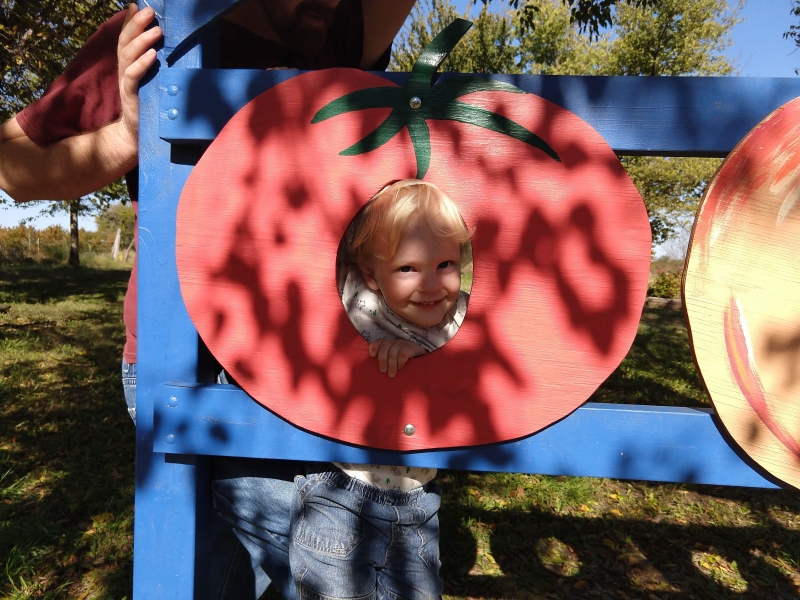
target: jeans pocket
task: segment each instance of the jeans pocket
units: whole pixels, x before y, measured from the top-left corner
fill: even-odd
[[[441,567],[439,545],[439,532],[438,513],[430,518],[417,529],[419,540],[418,554],[420,558],[427,567],[437,569]]]
[[[337,557],[345,557],[354,551],[363,540],[364,532],[363,520],[361,516],[362,499],[349,492],[335,488],[326,482],[319,482],[312,487],[304,485],[300,495],[300,508],[297,525],[293,533],[292,542],[313,551]]]

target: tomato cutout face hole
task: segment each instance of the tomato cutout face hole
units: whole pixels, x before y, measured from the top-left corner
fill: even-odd
[[[402,180],[387,185],[365,204],[351,221],[340,243],[337,255],[337,285],[345,312],[358,333],[370,344],[377,339],[406,340],[421,347],[423,352],[431,352],[445,344],[456,334],[464,319],[472,283],[472,248],[469,238],[471,234],[454,203],[432,184],[416,180]]]

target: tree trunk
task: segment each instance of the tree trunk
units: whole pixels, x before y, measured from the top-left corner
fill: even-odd
[[[80,199],[77,199],[69,201],[70,227],[70,249],[68,262],[68,266],[76,268],[80,266],[79,247],[79,237],[78,216],[80,205]]]

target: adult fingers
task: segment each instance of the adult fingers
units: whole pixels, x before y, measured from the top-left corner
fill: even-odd
[[[128,9],[118,41],[118,52],[124,48],[137,37],[142,34],[155,17],[155,11],[150,7],[146,7],[139,11],[135,4],[131,4]]]
[[[126,67],[123,74],[121,85],[125,94],[133,95],[137,93],[139,81],[156,60],[157,54],[154,49],[149,49],[135,61]]]
[[[118,59],[120,75],[124,74],[129,67],[141,59],[144,55],[155,52],[151,47],[162,37],[162,29],[157,26],[150,29],[143,30],[136,36],[122,46],[122,35],[120,38],[120,48],[118,54]]]

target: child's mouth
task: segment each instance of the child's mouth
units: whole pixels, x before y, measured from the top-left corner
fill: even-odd
[[[416,306],[423,309],[429,309],[434,308],[441,303],[443,299],[438,300],[425,302],[411,302]]]

